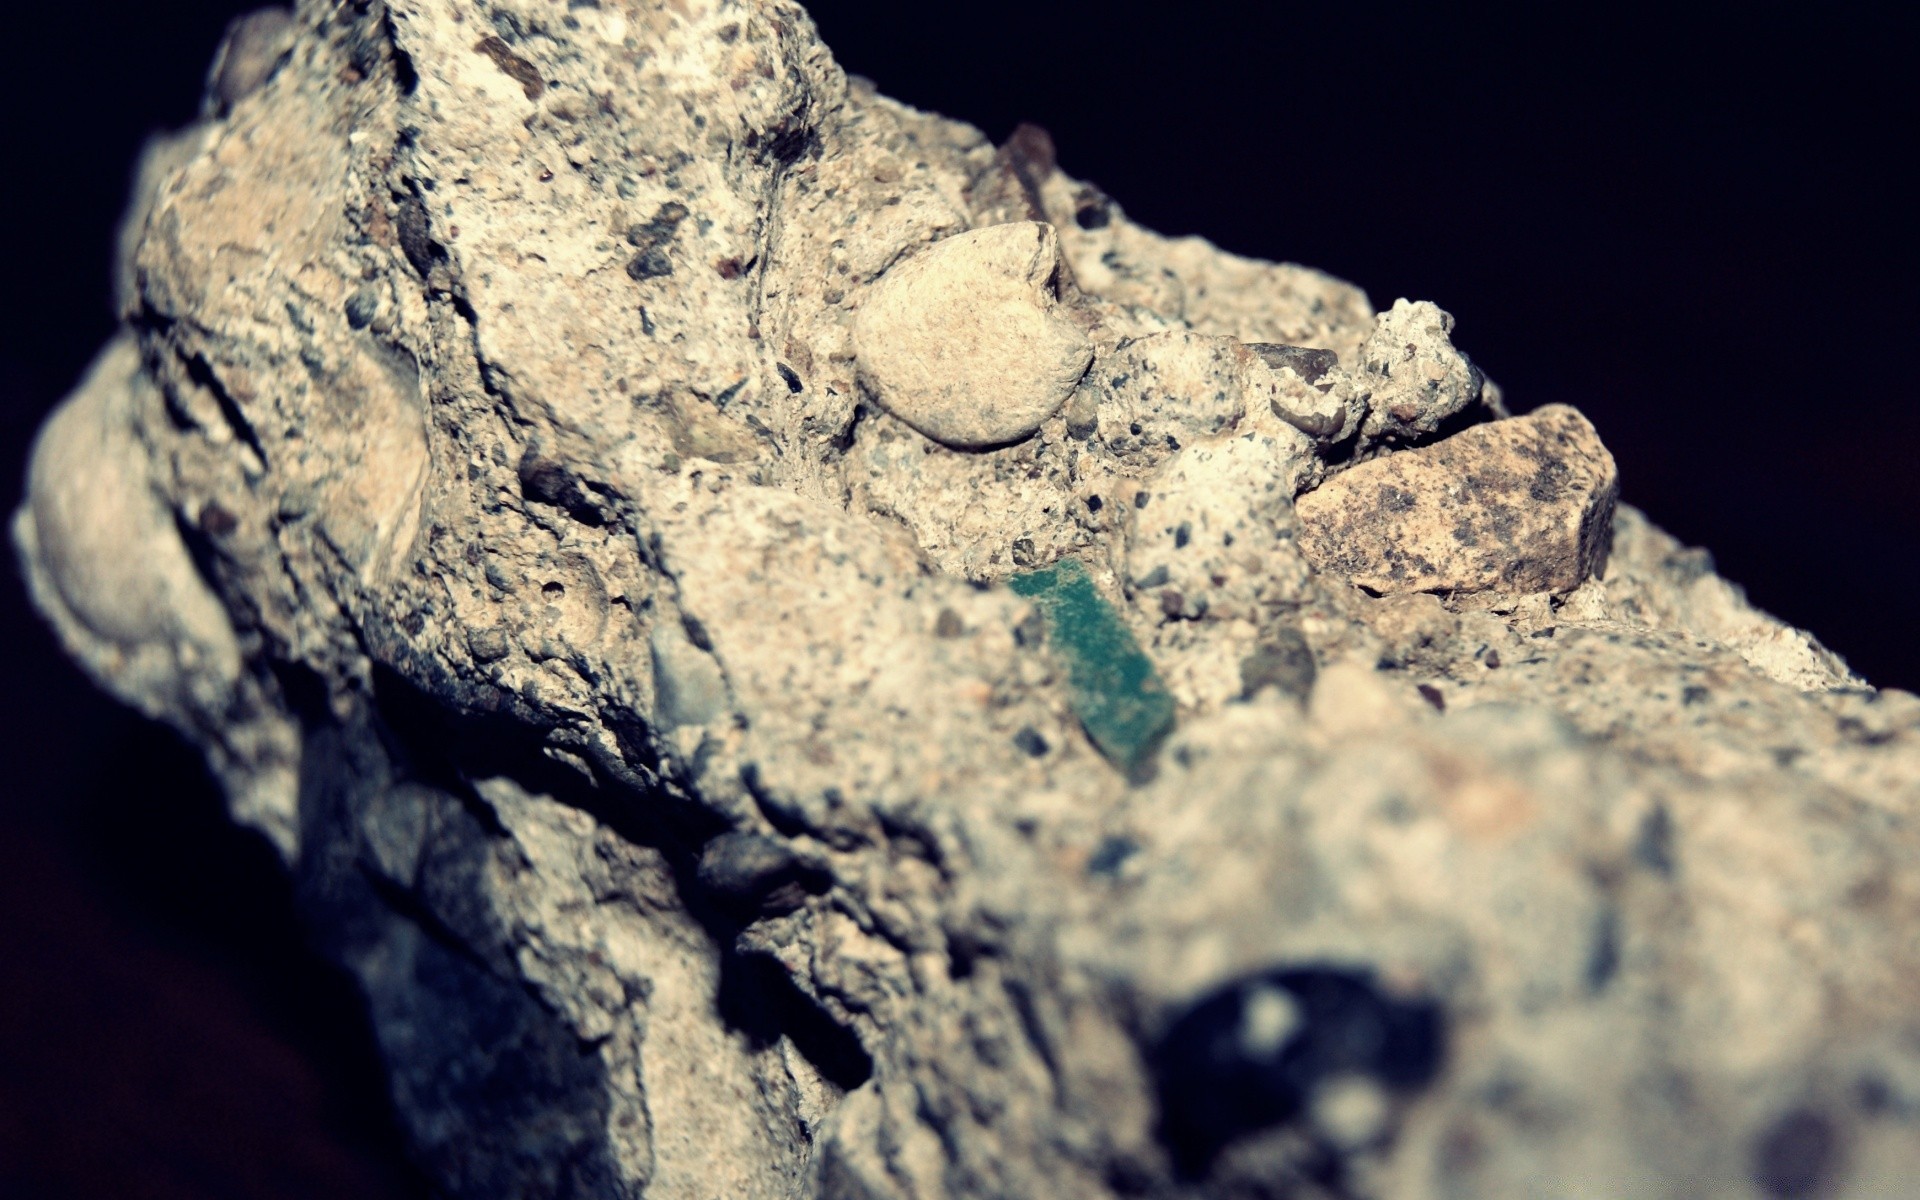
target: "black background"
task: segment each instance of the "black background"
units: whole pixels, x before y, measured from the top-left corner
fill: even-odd
[[[1165,5],[1156,13],[1112,3],[967,3],[819,3],[812,11],[843,63],[905,101],[972,121],[997,139],[1026,119],[1054,133],[1063,169],[1099,184],[1148,227],[1205,236],[1231,251],[1316,265],[1364,286],[1381,308],[1398,296],[1431,299],[1457,315],[1456,339],[1521,408],[1566,401],[1588,412],[1620,461],[1625,496],[1685,540],[1706,545],[1761,606],[1814,631],[1877,685],[1920,686],[1912,597],[1920,580],[1920,347],[1913,19],[1891,7],[1745,5],[1737,17],[1557,5],[1522,14],[1384,5]],[[422,1194],[398,1153],[362,1018],[341,979],[301,950],[286,887],[263,844],[226,826],[192,754],[95,695],[56,652],[10,579],[4,589],[6,761],[0,768],[0,1196],[405,1196]],[[9,217],[0,341],[0,486],[12,498],[30,433],[107,336],[110,239],[139,141],[195,112],[201,75],[234,3],[179,0],[164,4],[15,6],[1,79]]]

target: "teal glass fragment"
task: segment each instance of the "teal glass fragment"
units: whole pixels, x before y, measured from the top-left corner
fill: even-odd
[[[1070,704],[1093,744],[1112,762],[1131,777],[1137,777],[1175,723],[1175,704],[1151,661],[1136,642],[1117,611],[1100,595],[1084,565],[1071,557],[1044,568],[1018,574],[1008,581],[1014,593],[1033,601],[1045,623],[1047,644],[1067,673]]]

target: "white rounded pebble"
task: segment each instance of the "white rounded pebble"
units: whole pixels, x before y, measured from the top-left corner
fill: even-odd
[[[945,239],[889,270],[873,287],[853,321],[853,342],[863,380],[887,410],[930,438],[952,447],[981,448],[1022,440],[1057,412],[1090,363],[1093,349],[1084,332],[1058,314],[1051,284],[1059,265],[1059,239],[1051,224],[1017,222],[974,230]]]

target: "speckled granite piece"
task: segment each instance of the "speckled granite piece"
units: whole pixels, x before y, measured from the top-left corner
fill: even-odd
[[[1602,565],[1611,539],[1618,478],[1614,462],[1588,420],[1572,408],[1552,404],[1523,417],[1474,426],[1440,442],[1362,462],[1297,499],[1301,549],[1316,567],[1380,593],[1432,591],[1570,592]]]

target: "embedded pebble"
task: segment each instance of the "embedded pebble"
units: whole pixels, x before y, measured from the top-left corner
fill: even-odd
[[[1311,694],[1317,671],[1312,649],[1297,629],[1284,626],[1277,629],[1240,663],[1241,698],[1249,699],[1270,686],[1287,695],[1302,699]]]
[[[717,906],[736,917],[788,912],[800,907],[809,892],[821,890],[825,884],[820,870],[804,861],[785,841],[753,832],[731,832],[715,838],[704,847],[697,866],[696,879]]]
[[[1361,347],[1354,385],[1366,398],[1369,410],[1361,429],[1362,443],[1401,444],[1436,433],[1449,418],[1483,402],[1484,375],[1449,341],[1455,318],[1430,302],[1398,299],[1390,310],[1377,316],[1375,328]]]
[[[653,630],[649,642],[660,722],[667,728],[704,725],[714,720],[725,708],[727,700],[725,680],[716,661],[672,623],[662,623]]]
[[[1475,426],[1434,445],[1382,456],[1349,469],[1296,500],[1300,549],[1316,567],[1383,594],[1434,591],[1568,592],[1599,570],[1609,546],[1618,480],[1614,462],[1591,425],[1576,409],[1554,404],[1521,418]]]
[[[1246,348],[1267,368],[1264,378],[1255,377],[1255,386],[1266,390],[1269,409],[1274,415],[1323,444],[1337,442],[1351,433],[1362,411],[1333,350],[1267,343],[1249,343]]]
[[[268,7],[236,17],[229,24],[221,47],[210,70],[208,92],[219,113],[223,114],[264,85],[291,51],[296,27],[292,14],[286,8]]]
[[[1061,263],[1058,237],[1052,225],[1024,220],[975,230],[942,240],[889,270],[874,286],[853,320],[853,343],[862,379],[886,409],[931,439],[958,448],[990,447],[1027,438],[1060,408],[1092,360],[1092,347],[1083,331],[1057,313],[1052,285]]]
[[[1069,435],[1077,439],[1084,440],[1092,436],[1098,430],[1098,409],[1099,393],[1097,388],[1083,384],[1075,389],[1065,408],[1065,419]]]
[[[1009,581],[1013,592],[1034,602],[1044,621],[1046,640],[1068,676],[1070,705],[1095,747],[1128,775],[1140,775],[1174,724],[1175,706],[1151,659],[1143,652],[1116,610],[1099,593],[1083,565],[1075,559],[1065,559],[1048,567],[1015,576]]]

